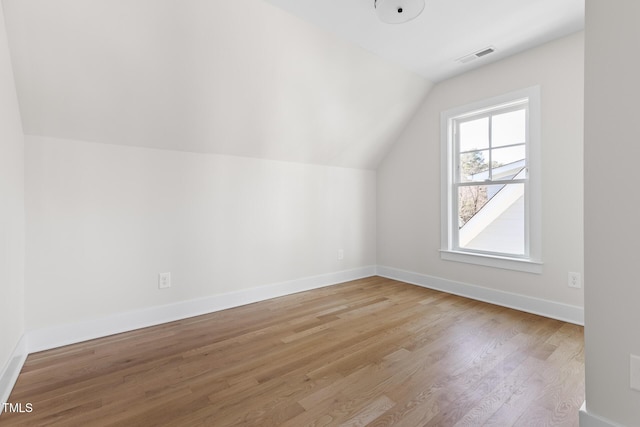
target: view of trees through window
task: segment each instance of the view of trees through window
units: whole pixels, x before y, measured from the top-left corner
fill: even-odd
[[[459,227],[463,226],[478,212],[479,212],[489,199],[487,185],[472,185],[459,188],[458,202],[459,214]],[[487,170],[488,166],[487,162],[484,158],[482,151],[473,151],[475,152],[461,154],[460,159],[461,174],[464,176],[466,181],[473,181],[472,177]],[[496,168],[503,165],[499,162],[493,161],[491,167]]]
[[[482,113],[476,118],[467,118],[459,121],[457,130],[458,168],[457,182],[461,184],[458,188],[458,207],[459,229],[468,223],[504,186],[488,185],[494,183],[502,183],[514,179],[516,174],[525,168],[524,162],[526,155],[525,141],[526,125],[526,109],[519,106],[514,108],[510,107],[505,110],[498,110],[494,113]]]
[[[443,259],[484,264],[483,257],[493,258],[488,264],[495,264],[497,259],[529,259],[533,253],[536,259],[539,255],[539,239],[538,235],[540,223],[539,206],[539,89],[534,87],[441,112],[442,135],[443,159],[443,203],[447,213],[442,220]]]

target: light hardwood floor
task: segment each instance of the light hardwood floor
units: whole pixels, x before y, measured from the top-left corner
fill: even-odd
[[[2,414],[0,425],[123,426],[308,426],[523,426],[578,425],[578,410],[584,399],[583,327],[377,277],[360,280],[34,354],[28,357],[9,401],[33,404],[31,414]]]

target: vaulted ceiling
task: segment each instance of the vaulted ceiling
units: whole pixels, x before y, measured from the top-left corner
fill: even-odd
[[[577,0],[428,0],[424,15],[402,26],[383,24],[372,15],[372,0],[230,0],[2,0],[24,130],[28,134],[115,144],[372,169],[379,163],[427,94],[433,82],[467,69],[449,61],[489,42],[497,47],[495,59],[580,28],[582,20]],[[505,22],[504,16],[486,15],[477,23],[480,2],[486,10],[508,9],[518,20]],[[556,11],[572,10],[559,20]],[[537,39],[530,36],[535,28],[541,35]],[[545,5],[553,14],[542,14]]]

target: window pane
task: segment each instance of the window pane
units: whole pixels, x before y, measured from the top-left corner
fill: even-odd
[[[483,151],[477,151],[460,154],[459,177],[460,182],[467,182],[476,181],[483,182],[489,178],[488,170],[489,166],[488,160],[489,156],[489,150],[485,150]]]
[[[472,185],[470,186],[460,186],[458,189],[458,205],[459,227],[461,230],[465,226],[467,222],[473,218],[483,207],[488,202],[488,193],[486,185]]]
[[[463,122],[459,124],[459,152],[483,149],[489,147],[489,118],[485,116],[485,118]]]
[[[502,146],[522,143],[526,143],[526,111],[523,109],[492,116],[492,127],[491,131],[492,139],[492,147],[498,147]]]
[[[502,148],[492,150],[492,179],[497,180],[522,179],[526,178],[525,171],[526,163],[525,159],[526,155],[526,149],[524,145],[514,147]]]
[[[524,184],[508,184],[506,185],[482,185],[462,186],[458,188],[459,210],[459,219],[458,244],[461,249],[477,250],[498,253],[518,255],[525,255],[525,225]]]

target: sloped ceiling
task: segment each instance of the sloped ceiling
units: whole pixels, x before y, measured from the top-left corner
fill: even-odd
[[[430,81],[260,0],[2,0],[24,129],[26,134],[99,142],[360,168],[375,168],[431,87]]]

